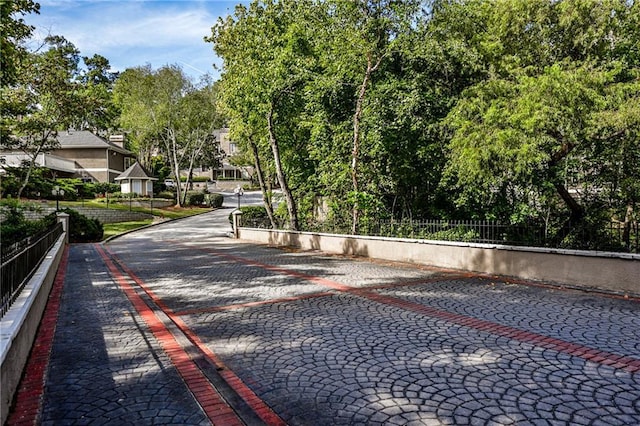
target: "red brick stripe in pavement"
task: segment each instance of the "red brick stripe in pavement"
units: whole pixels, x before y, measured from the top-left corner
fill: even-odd
[[[217,368],[220,375],[227,383],[268,426],[286,426],[285,422],[263,401],[232,371],[226,367],[222,360],[201,341],[198,336],[153,293],[144,282],[113,253],[108,247],[104,247],[111,257],[118,265],[152,300],[178,327],[187,337]],[[136,292],[127,284],[134,293]],[[100,254],[104,255],[104,251]],[[225,425],[228,423],[220,423]],[[110,263],[113,264],[108,258]]]
[[[116,281],[159,342],[182,377],[187,386],[203,409],[210,421],[215,425],[231,426],[244,424],[228,404],[224,400],[180,344],[153,311],[136,292],[105,252],[99,245],[95,244],[97,250],[115,281]]]
[[[493,334],[506,337],[526,343],[582,358],[588,361],[606,365],[632,373],[640,372],[640,360],[629,356],[623,356],[536,333],[530,332],[488,321],[449,312],[429,307],[413,302],[390,296],[381,295],[372,291],[373,288],[357,288],[349,286],[324,278],[310,275],[278,266],[263,263],[250,259],[228,254],[211,248],[196,247],[196,249],[224,258],[249,265],[303,279],[329,288],[363,297],[376,302],[415,312],[423,315],[446,320],[457,324]],[[526,281],[517,281],[521,284],[528,285]],[[471,274],[464,274],[461,276],[471,276]],[[451,276],[443,279],[450,280]],[[432,281],[440,280],[436,278]]]
[[[24,373],[17,391],[14,405],[6,422],[7,426],[35,425],[41,413],[46,372],[47,373],[60,305],[61,298],[68,261],[68,246],[66,246],[50,293],[49,298],[28,359],[25,368]]]

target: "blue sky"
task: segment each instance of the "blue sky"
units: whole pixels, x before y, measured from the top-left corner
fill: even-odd
[[[212,68],[214,63],[221,65],[221,60],[215,56],[212,44],[203,42],[203,37],[211,34],[211,27],[219,17],[232,14],[237,3],[248,3],[248,0],[181,0],[175,1],[151,0],[40,0],[41,7],[39,15],[32,14],[25,17],[26,22],[36,27],[35,40],[42,40],[48,34],[62,35],[76,46],[83,56],[92,56],[96,53],[108,58],[114,71],[122,71],[127,68],[149,64],[156,69],[168,64],[179,64],[188,75],[196,79],[207,72],[216,78],[219,73]]]

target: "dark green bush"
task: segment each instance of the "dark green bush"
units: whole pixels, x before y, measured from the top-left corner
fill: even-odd
[[[103,182],[101,183],[92,183],[92,190],[96,193],[104,194],[107,193],[111,193],[120,191],[121,187],[119,184],[115,184]]]
[[[70,215],[69,234],[70,242],[74,243],[83,242],[91,242],[100,241],[102,238],[104,233],[103,226],[98,220],[89,218],[72,209],[66,208],[66,209],[61,210]]]
[[[203,204],[205,199],[205,194],[201,192],[188,192],[187,195],[186,201],[186,205],[191,206],[199,206]]]
[[[208,206],[214,208],[218,208],[222,206],[224,201],[224,197],[222,194],[216,193],[206,194],[206,198]]]
[[[2,201],[1,210],[4,219],[0,225],[0,234],[3,247],[7,247],[15,243],[23,240],[49,228],[55,224],[56,220],[55,214],[51,214],[39,220],[28,220],[24,218],[24,210],[36,210],[33,206],[21,204],[16,200],[7,199]]]
[[[175,200],[176,196],[176,193],[171,191],[162,191],[157,194],[156,198],[172,200]]]
[[[259,225],[270,227],[270,223],[268,215],[264,206],[243,206],[239,209],[242,213],[242,223],[251,226],[261,226]],[[233,213],[230,213],[228,217],[230,223],[233,224]]]
[[[208,182],[210,179],[208,177],[204,176],[193,176],[191,180],[191,182]],[[180,179],[181,182],[185,182],[187,181],[187,177],[185,176],[181,176]]]

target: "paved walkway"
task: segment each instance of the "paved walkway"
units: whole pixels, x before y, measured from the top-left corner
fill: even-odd
[[[72,245],[60,276],[47,315],[55,323],[55,309],[59,310],[56,329],[44,326],[24,381],[43,384],[41,391],[21,392],[9,424],[127,424],[451,425],[640,425],[640,301],[446,271],[279,250],[226,239],[228,209],[196,217],[164,224],[127,235],[104,245]],[[25,408],[36,399],[35,408]],[[47,352],[47,332],[51,343]]]

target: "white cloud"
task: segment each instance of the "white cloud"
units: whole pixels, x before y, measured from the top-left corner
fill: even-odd
[[[105,56],[117,70],[149,63],[155,68],[168,64],[177,63],[188,73],[196,76],[206,72],[213,72],[212,64],[220,61],[215,56],[211,45],[203,41],[204,37],[210,35],[212,27],[219,17],[233,11],[233,5],[241,1],[142,1],[42,0],[41,15],[27,18],[37,29],[37,38],[43,39],[48,33],[62,35],[73,43],[86,56],[91,56],[95,53]]]

